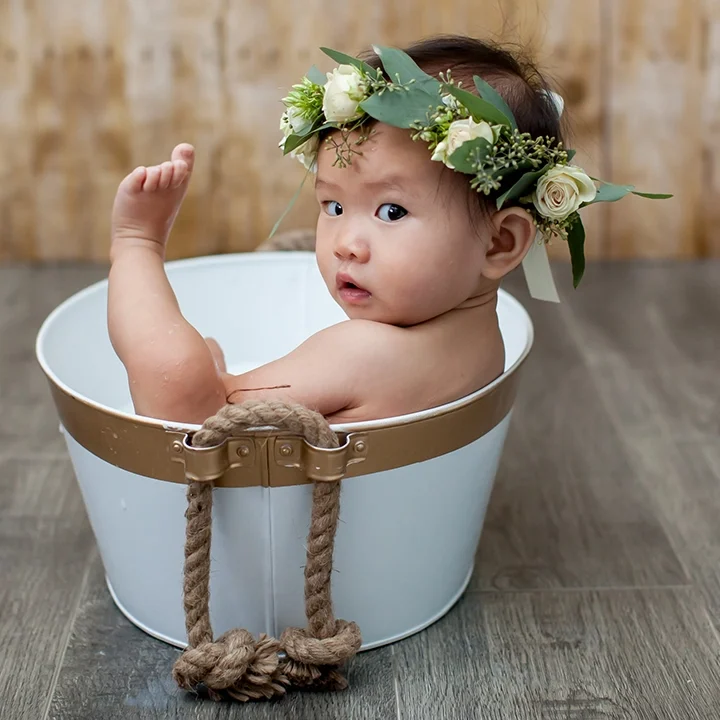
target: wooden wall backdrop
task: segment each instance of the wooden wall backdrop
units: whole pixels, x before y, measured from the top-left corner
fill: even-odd
[[[676,194],[675,200],[654,203],[635,198],[586,210],[589,254],[594,257],[697,257],[720,253],[720,0],[364,0],[355,2],[331,0],[232,0],[0,0],[0,260],[107,259],[109,210],[117,183],[133,166],[163,161],[177,141],[190,141],[198,150],[197,171],[170,245],[171,257],[250,249],[263,240],[301,180],[302,169],[277,151],[280,99],[312,62],[327,70],[331,66],[317,48],[324,44],[354,53],[374,42],[401,45],[419,37],[442,32],[461,32],[528,44],[566,98],[579,162],[605,179]],[[312,224],[317,213],[310,192],[305,192],[284,225],[285,229]],[[565,257],[565,247],[553,251]]]

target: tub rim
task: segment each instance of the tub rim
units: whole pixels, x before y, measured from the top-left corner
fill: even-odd
[[[362,452],[352,454],[344,476],[362,475],[412,464],[458,449],[481,437],[498,425],[512,409],[519,381],[520,371],[534,345],[534,326],[527,310],[512,294],[500,288],[497,299],[507,303],[522,317],[526,331],[525,345],[517,359],[495,380],[469,395],[422,411],[375,420],[333,424],[331,428],[345,441],[343,447],[363,445]],[[180,423],[141,416],[106,406],[73,389],[57,377],[44,354],[46,338],[57,317],[83,299],[108,285],[106,277],[74,293],[59,304],[48,314],[38,331],[35,344],[36,358],[49,383],[55,406],[64,428],[83,447],[112,465],[156,479],[186,483],[183,463],[178,461],[178,442],[183,443],[189,434],[201,428],[200,424]],[[260,428],[240,435],[229,450],[246,453],[244,460],[237,461],[215,484],[221,487],[284,486],[310,483],[297,459],[289,460],[280,451],[280,444],[290,444],[295,452],[297,437],[282,432]],[[241,252],[179,259],[166,262],[167,269],[225,263],[229,260],[264,263],[280,259],[277,252],[245,253]],[[282,252],[282,259],[315,254],[308,251]],[[154,456],[143,463],[138,447]]]

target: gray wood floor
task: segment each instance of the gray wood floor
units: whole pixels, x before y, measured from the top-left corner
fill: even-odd
[[[527,369],[479,551],[474,579],[464,598],[444,619],[416,637],[357,657],[350,671],[351,689],[339,695],[295,694],[278,703],[241,706],[198,701],[176,690],[169,673],[177,651],[143,634],[119,615],[104,586],[102,570],[44,379],[34,361],[34,336],[45,315],[69,294],[104,276],[104,267],[0,268],[0,719],[112,720],[122,718],[313,718],[430,720],[488,718],[528,720],[671,719],[713,720],[720,717],[720,337],[720,262],[592,264],[580,291],[562,284],[562,306],[528,302],[520,276],[506,284],[526,305],[536,323],[537,343]]]

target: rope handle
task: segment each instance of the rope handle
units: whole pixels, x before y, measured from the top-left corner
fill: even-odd
[[[287,628],[278,640],[263,634],[256,639],[245,629],[233,629],[214,639],[209,612],[210,556],[212,528],[213,484],[189,473],[187,496],[185,553],[183,597],[188,645],[174,665],[173,676],[180,688],[195,692],[203,685],[214,700],[231,699],[242,701],[273,698],[294,688],[345,689],[348,683],[342,672],[344,664],[358,652],[362,643],[359,627],[354,623],[336,619],[332,608],[331,579],[335,536],[339,517],[341,481],[324,479],[314,481],[305,573],[305,605],[307,628]],[[192,447],[209,448],[221,445],[234,435],[249,428],[270,427],[302,436],[309,445],[321,448],[339,448],[339,440],[323,416],[300,405],[271,401],[250,400],[240,404],[225,405],[215,416],[208,419],[192,438]]]

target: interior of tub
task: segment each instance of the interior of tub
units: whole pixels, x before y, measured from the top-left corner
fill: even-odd
[[[284,355],[317,331],[347,318],[329,294],[318,270],[313,252],[274,252],[211,256],[170,262],[166,264],[167,273],[185,317],[201,334],[217,339],[225,353],[229,372],[236,373],[246,371]],[[111,345],[107,328],[107,281],[103,280],[77,293],[56,308],[44,322],[37,339],[37,359],[54,384],[91,405],[135,418],[125,372]],[[518,366],[531,349],[533,329],[528,313],[514,297],[501,290],[498,301],[499,323],[506,350],[505,374],[491,384],[462,400],[408,416],[361,423],[362,427],[376,427],[404,421],[410,421],[454,407],[487,392]],[[360,423],[335,428],[358,428]],[[146,419],[147,423],[158,424],[162,421]]]

